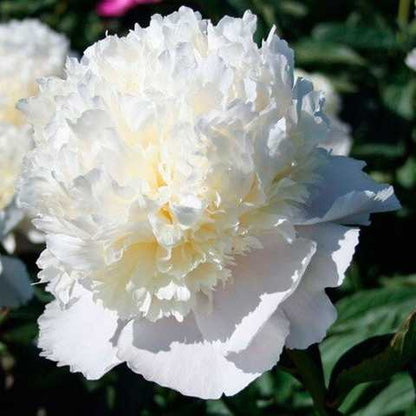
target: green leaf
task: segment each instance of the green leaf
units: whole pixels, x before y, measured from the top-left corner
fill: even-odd
[[[368,158],[375,155],[378,159],[383,157],[391,159],[401,157],[404,151],[405,151],[404,146],[400,143],[396,143],[393,145],[382,143],[363,143],[363,144],[355,146],[354,151],[354,156],[358,158]]]
[[[313,32],[313,38],[319,41],[337,43],[345,45],[355,49],[367,50],[368,49],[385,49],[389,51],[399,48],[400,45],[394,32],[387,26],[379,26],[379,27],[360,24],[331,23],[318,25]]]
[[[403,373],[395,376],[390,384],[372,399],[369,404],[356,413],[357,416],[383,416],[403,414],[404,415],[406,411],[414,407],[415,399],[415,395],[412,383],[407,374]]]
[[[414,288],[416,287],[416,274],[413,275],[405,276],[396,275],[398,276],[388,277],[381,277],[380,282],[383,286],[388,287],[398,287],[398,286]]]
[[[363,58],[350,48],[346,46],[328,42],[315,41],[309,39],[298,42],[295,46],[297,64],[301,66],[303,65],[318,64],[336,64],[359,65],[364,65],[365,61]]]
[[[284,1],[279,4],[280,9],[282,12],[295,17],[303,17],[308,14],[308,9],[306,5],[298,1],[293,1],[287,0],[289,1]]]
[[[343,299],[337,303],[338,319],[331,328],[327,337],[320,346],[321,350],[325,373],[329,374],[339,357],[344,353],[352,346],[370,337],[393,332],[397,330],[400,325],[414,308],[416,301],[416,287],[403,284],[399,287],[389,287],[364,291],[354,294]]]
[[[397,177],[400,184],[402,187],[409,189],[413,188],[416,184],[416,157],[409,157],[405,164],[397,171]]]
[[[14,328],[7,331],[3,338],[7,343],[11,343],[26,344],[33,340],[36,336],[38,332],[38,328],[35,322],[30,322],[32,323],[22,324]]]
[[[384,86],[381,91],[381,95],[384,103],[387,108],[393,112],[397,114],[407,120],[411,120],[414,114],[415,108],[416,86],[416,80],[411,79],[406,83],[396,83]]]
[[[221,400],[208,400],[206,403],[206,409],[207,415],[212,416],[232,416],[233,414]]]
[[[229,0],[228,3],[234,7],[240,14],[244,13],[245,11],[246,10],[251,8],[251,5],[250,0]]]
[[[329,388],[329,402],[333,407],[337,407],[355,386],[362,383],[373,381],[382,380],[392,376],[406,367],[410,361],[416,358],[416,311],[414,311],[406,320],[395,334],[378,336],[368,339],[353,347],[341,357],[335,366],[332,372]]]
[[[346,332],[344,331],[353,330],[359,332],[368,327],[367,337],[374,329],[380,334],[385,333],[397,328],[395,325],[400,324],[411,311],[416,303],[416,287],[399,287],[397,288],[385,288],[363,291],[343,299],[337,303],[338,319],[332,328],[330,333]]]
[[[360,416],[386,416],[390,415],[392,416],[405,415],[408,410],[414,406],[415,400],[412,383],[409,377],[406,373],[402,372],[397,374],[387,381],[364,383],[355,387],[343,402],[339,410],[345,415]]]
[[[1,342],[0,343],[0,357],[5,354],[6,354],[8,350],[7,351],[7,347],[6,344],[5,344]]]

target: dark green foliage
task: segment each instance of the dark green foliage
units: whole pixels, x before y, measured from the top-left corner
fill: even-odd
[[[354,387],[362,383],[373,381],[380,381],[388,379],[403,370],[406,370],[416,358],[416,310],[406,320],[395,334],[389,334],[376,336],[369,338],[353,347],[340,358],[332,371],[329,386],[328,402],[334,407],[338,406]]]

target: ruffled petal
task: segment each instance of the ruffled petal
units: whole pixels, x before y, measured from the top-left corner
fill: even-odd
[[[132,370],[143,375],[147,379],[177,390],[184,394],[209,399],[219,398],[221,394],[232,395],[237,393],[263,372],[271,368],[277,361],[284,345],[289,328],[288,319],[282,314],[275,313],[273,321],[267,322],[282,301],[294,291],[315,250],[315,245],[312,241],[300,238],[290,243],[276,233],[265,236],[261,241],[264,248],[236,258],[236,264],[232,270],[234,280],[216,291],[213,298],[213,305],[206,304],[199,307],[194,316],[189,315],[181,324],[173,319],[165,319],[152,323],[145,320],[131,321],[121,332],[118,344],[118,357],[127,363]]]
[[[24,264],[20,260],[7,256],[2,256],[0,259],[0,307],[17,307],[26,302],[32,297],[34,292],[30,282],[28,273]]]
[[[221,342],[227,344],[226,348],[230,351],[238,352],[244,350],[262,326],[276,310],[281,302],[293,293],[315,251],[315,243],[309,240],[300,238],[290,243],[275,232],[264,237],[261,241],[263,249],[255,250],[244,256],[236,257],[236,263],[232,270],[233,281],[222,287],[218,287],[213,296],[212,305],[198,308],[195,312],[196,320],[205,340]]]
[[[329,327],[336,320],[336,310],[329,299],[325,292],[326,287],[336,287],[342,284],[347,269],[352,259],[355,247],[358,243],[359,229],[330,223],[311,226],[298,227],[297,231],[302,237],[311,239],[317,242],[317,250],[309,265],[304,277],[294,293],[282,305],[282,309],[290,321],[290,333],[285,344],[290,348],[303,349],[314,343],[319,342],[323,339]]]
[[[118,327],[117,317],[116,313],[105,309],[97,302],[93,301],[92,294],[81,287],[77,287],[77,298],[67,307],[61,308],[60,303],[56,300],[47,305],[45,312],[39,319],[40,332],[38,346],[42,350],[41,355],[49,359],[57,362],[58,366],[69,365],[72,372],[81,372],[88,379],[98,379],[120,362],[116,356],[116,350],[111,340]]]
[[[350,126],[340,120],[336,117],[330,117],[330,126],[327,139],[319,146],[330,151],[332,155],[341,156],[347,156],[350,152],[352,144],[351,131]]]
[[[270,370],[277,362],[285,344],[286,339],[289,334],[289,321],[283,312],[280,309],[267,320],[246,349],[238,353],[229,353],[227,358],[234,363],[237,367],[245,372],[259,375],[266,371]]]
[[[369,217],[371,213],[391,211],[399,209],[400,204],[394,194],[393,187],[385,184],[379,184],[362,171],[366,163],[341,156],[330,156],[327,163],[322,167],[318,173],[321,177],[319,188],[313,191],[309,199],[305,204],[307,211],[306,217],[296,221],[300,224],[312,224],[332,221],[344,224],[363,225],[369,225]]]
[[[189,315],[182,323],[170,318],[166,318],[153,323],[143,320],[131,321],[121,332],[118,343],[120,359],[127,361],[128,366],[134,371],[142,375],[149,381],[154,381],[163,386],[175,389],[185,395],[193,396],[205,399],[217,399],[223,394],[230,396],[239,392],[263,372],[275,365],[282,350],[288,331],[288,321],[283,315],[281,320],[275,320],[271,323],[266,323],[244,352],[227,354],[222,343],[205,341],[193,317]]]
[[[4,210],[0,211],[0,239],[4,237],[14,229],[18,223],[22,220],[24,216],[23,211],[18,208],[14,199]]]

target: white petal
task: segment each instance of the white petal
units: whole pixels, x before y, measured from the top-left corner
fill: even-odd
[[[318,172],[322,179],[319,188],[314,192],[306,203],[308,211],[308,217],[298,222],[312,224],[321,222],[334,221],[345,224],[360,224],[365,225],[369,224],[369,213],[384,212],[400,209],[400,205],[394,194],[392,187],[384,184],[378,184],[362,171],[366,163],[341,156],[330,156],[328,163]]]
[[[4,210],[0,212],[0,238],[6,235],[11,232],[22,219],[23,219],[24,215],[22,210],[18,208],[15,200],[13,200]]]
[[[288,330],[288,322],[283,316],[281,320],[268,324],[267,322],[246,351],[230,354],[227,358],[221,343],[212,343],[204,341],[192,316],[188,316],[181,324],[173,319],[168,318],[152,323],[145,320],[137,321],[131,321],[121,332],[118,345],[120,358],[127,361],[128,366],[134,371],[144,376],[147,380],[154,381],[163,386],[175,389],[183,394],[208,399],[217,399],[223,394],[230,396],[239,392],[263,372],[275,365],[281,352]]]
[[[101,266],[102,260],[99,255],[99,250],[96,244],[92,241],[84,240],[80,238],[62,234],[47,234],[46,239],[47,247],[52,254],[63,263],[71,266],[78,270],[83,270],[91,268],[97,268]]]
[[[6,256],[2,256],[0,259],[0,307],[16,307],[28,301],[33,295],[33,291],[25,265],[20,260]]]
[[[235,363],[237,367],[247,373],[260,374],[272,368],[277,362],[285,344],[286,339],[289,334],[289,322],[286,316],[279,310],[270,317],[264,324],[246,349],[238,353],[231,353],[226,357],[231,361]]]
[[[126,361],[132,370],[141,374],[147,379],[177,390],[184,394],[209,399],[219,398],[221,394],[232,395],[237,393],[253,380],[277,363],[288,332],[288,321],[284,315],[276,313],[272,322],[267,321],[281,302],[294,291],[315,250],[315,244],[309,240],[297,239],[291,244],[277,234],[271,234],[262,239],[263,248],[236,259],[238,264],[233,268],[233,282],[218,290],[214,295],[212,312],[206,315],[203,308],[198,312],[197,322],[189,315],[181,324],[173,319],[165,319],[152,323],[145,320],[130,322],[121,332],[118,345],[119,349],[118,358]]]
[[[45,312],[39,319],[40,334],[38,345],[42,351],[41,355],[57,362],[59,366],[69,365],[72,372],[82,372],[87,379],[98,379],[115,366],[120,363],[116,356],[116,350],[111,341],[117,329],[117,317],[115,313],[105,309],[99,304],[93,301],[91,293],[78,287],[78,298],[69,306],[62,308],[56,300],[47,305]]]
[[[312,259],[302,280],[295,292],[283,303],[282,308],[290,322],[290,334],[287,339],[286,345],[291,348],[303,349],[314,343],[319,342],[323,339],[329,327],[336,320],[336,310],[323,289],[330,287],[335,287],[341,285],[346,271],[352,259],[355,247],[358,243],[359,229],[335,224],[326,223],[313,226],[298,227],[297,231],[304,237],[316,241],[318,244],[316,253]]]
[[[328,135],[326,140],[319,146],[326,149],[331,152],[332,155],[347,156],[350,152],[352,144],[352,139],[350,133],[351,129],[350,126],[340,120],[336,117],[330,117],[330,127]]]
[[[279,304],[294,291],[315,251],[315,244],[309,240],[303,239],[297,239],[293,243],[289,243],[276,233],[272,233],[261,239],[263,249],[254,250],[245,256],[236,257],[236,264],[232,269],[233,281],[224,287],[219,287],[213,297],[212,311],[207,313],[205,307],[195,312],[197,322],[206,340],[226,342],[228,351],[238,352],[245,349],[251,340],[267,320],[276,310]]]
[[[198,221],[200,217],[203,213],[204,207],[202,202],[198,198],[191,196],[187,196],[181,199],[179,204],[172,204],[172,210],[176,217],[178,221],[181,225],[186,227],[194,225]]]
[[[8,254],[10,254],[10,255],[14,253],[16,249],[16,239],[14,234],[12,233],[7,234],[5,237],[1,242],[1,243]]]

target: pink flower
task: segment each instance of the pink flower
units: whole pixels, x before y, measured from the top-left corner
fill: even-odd
[[[130,9],[140,4],[151,4],[160,2],[162,0],[101,0],[97,7],[97,13],[102,16],[110,17],[121,16],[127,12]]]

